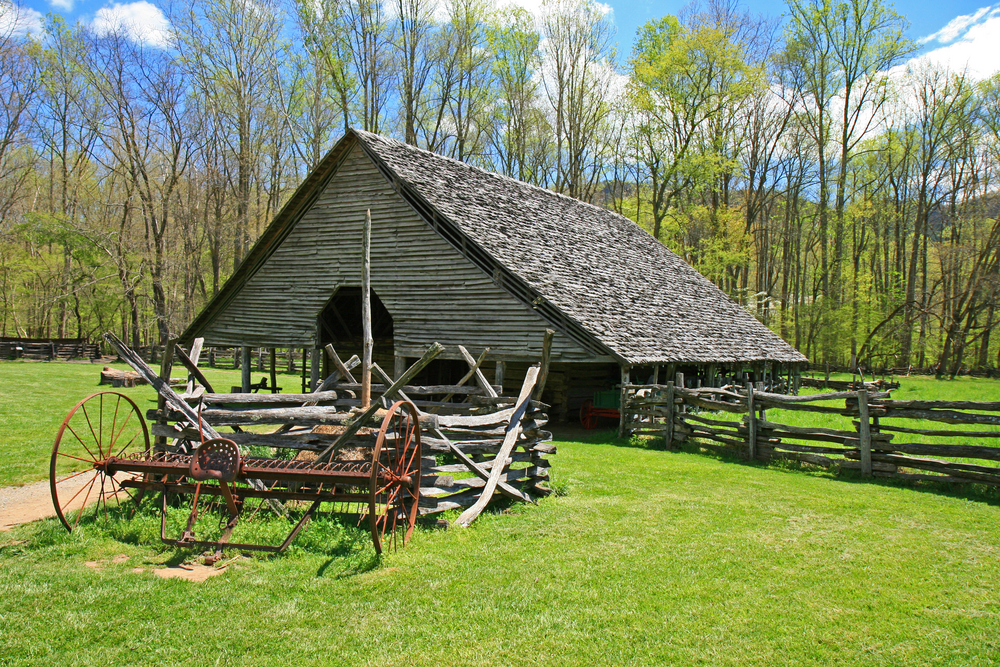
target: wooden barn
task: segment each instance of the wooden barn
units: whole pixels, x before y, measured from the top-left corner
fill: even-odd
[[[545,329],[555,330],[545,401],[553,404],[553,418],[566,420],[594,390],[609,389],[626,378],[644,382],[655,376],[664,381],[683,371],[688,383],[716,384],[726,377],[763,379],[793,372],[806,359],[690,266],[631,221],[616,213],[373,134],[352,129],[338,142],[300,186],[259,239],[235,273],[180,337],[183,344],[202,336],[207,346],[320,349],[330,343],[346,356],[361,349],[362,230],[367,211],[371,213],[371,295],[375,361],[385,368],[403,368],[436,340],[447,349],[425,372],[424,382],[449,382],[469,370],[457,346],[463,345],[475,355],[490,347],[487,377],[516,392],[528,364],[539,360]],[[320,378],[322,354],[313,353],[312,378]]]

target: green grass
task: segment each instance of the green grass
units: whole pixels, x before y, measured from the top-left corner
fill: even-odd
[[[926,490],[802,470],[742,464],[690,451],[670,452],[631,446],[604,431],[557,443],[552,483],[566,494],[484,515],[469,529],[419,530],[405,550],[377,559],[364,532],[332,523],[310,526],[285,556],[237,558],[225,573],[202,583],[159,579],[149,570],[195,556],[158,544],[156,517],[147,509],[131,519],[86,524],[71,535],[52,519],[0,534],[0,665],[455,665],[993,665],[1000,660],[1000,504],[986,494],[964,496],[945,487]]]

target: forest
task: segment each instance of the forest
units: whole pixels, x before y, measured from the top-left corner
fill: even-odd
[[[348,127],[372,131],[619,212],[640,224],[817,364],[922,368],[944,375],[1000,367],[1000,336],[990,337],[1000,313],[1000,226],[996,190],[1000,182],[1000,75],[987,79],[934,67],[915,57],[918,46],[904,37],[907,19],[881,0],[790,0],[782,20],[751,15],[734,0],[708,0],[641,26],[630,54],[616,53],[613,14],[593,0],[544,0],[536,13],[486,0],[194,0],[167,13],[164,29],[145,29],[124,19],[71,24],[50,14],[40,29],[27,30],[21,6],[1,0],[0,22],[0,337],[94,337],[110,329],[137,346],[176,336],[221,286],[289,195]]]

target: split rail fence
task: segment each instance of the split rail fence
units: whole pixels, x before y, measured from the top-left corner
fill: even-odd
[[[790,459],[825,467],[834,466],[861,470],[862,475],[945,482],[981,483],[1000,487],[1000,402],[892,400],[890,393],[867,389],[797,396],[767,393],[748,385],[744,387],[686,389],[670,383],[663,385],[625,385],[623,420],[626,432],[664,437],[667,446],[698,439],[700,446],[754,460]],[[825,422],[844,421],[841,428],[786,424],[768,417],[768,410],[809,412]]]

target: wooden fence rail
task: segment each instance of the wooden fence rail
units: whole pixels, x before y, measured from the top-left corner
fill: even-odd
[[[836,465],[860,470],[865,477],[875,476],[1000,485],[1000,402],[947,401],[894,401],[888,392],[866,389],[797,396],[768,393],[750,384],[740,388],[683,388],[670,383],[663,385],[627,385],[622,418],[631,434],[662,436],[669,448],[682,441],[697,440],[702,447],[756,460],[791,459],[825,467]],[[827,424],[833,415],[843,417],[843,427],[792,425],[768,418],[767,410],[809,411]],[[920,421],[953,425],[952,427],[928,428]]]

